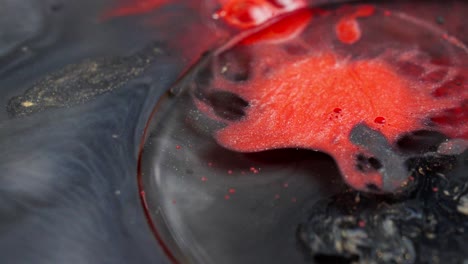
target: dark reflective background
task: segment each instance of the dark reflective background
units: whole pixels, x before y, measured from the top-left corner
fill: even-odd
[[[166,263],[146,222],[139,199],[136,182],[136,167],[137,147],[149,112],[160,95],[174,80],[181,68],[179,53],[163,45],[162,35],[152,30],[140,19],[132,18],[100,23],[99,18],[106,1],[69,1],[1,0],[0,6],[0,170],[0,263]]]

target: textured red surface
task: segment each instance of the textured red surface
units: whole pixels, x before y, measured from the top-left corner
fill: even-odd
[[[277,66],[271,78],[262,78],[233,91],[250,103],[246,116],[243,120],[231,123],[225,128],[216,133],[216,138],[220,144],[230,149],[243,152],[253,152],[271,149],[292,147],[312,149],[327,152],[335,158],[347,182],[357,189],[364,189],[366,183],[372,182],[378,186],[382,184],[379,174],[363,176],[355,167],[355,156],[365,151],[350,142],[348,137],[355,124],[364,123],[374,130],[378,130],[391,142],[395,141],[402,133],[424,128],[424,121],[430,113],[438,113],[453,105],[453,100],[434,97],[424,84],[413,82],[401,77],[392,66],[379,59],[355,61],[348,61],[329,51],[313,56],[305,57],[297,61]]]

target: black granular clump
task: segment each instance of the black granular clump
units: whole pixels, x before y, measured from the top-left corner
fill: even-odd
[[[366,194],[347,190],[330,198],[317,202],[312,208],[309,219],[299,226],[297,236],[307,255],[312,257],[314,263],[453,263],[468,263],[468,251],[466,247],[468,236],[468,151],[458,156],[430,156],[412,159],[408,163],[413,170],[412,179],[403,192],[391,195]]]

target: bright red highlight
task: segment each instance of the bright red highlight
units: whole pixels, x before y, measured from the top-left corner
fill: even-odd
[[[353,44],[361,38],[362,34],[360,26],[356,18],[362,18],[372,16],[375,12],[375,7],[371,5],[362,5],[357,8],[356,12],[341,19],[336,26],[335,30],[338,38],[342,43],[349,44]]]
[[[295,10],[306,6],[305,0],[245,0],[241,1],[237,0],[229,0],[224,2],[223,7],[215,13],[215,18],[221,18],[227,22],[231,26],[241,29],[251,28],[257,26],[278,15]]]
[[[311,10],[305,9],[295,13],[294,15],[289,16],[258,32],[246,38],[242,42],[242,44],[247,45],[262,42],[282,42],[292,38],[301,33],[302,31],[310,21],[312,18],[312,14]]]

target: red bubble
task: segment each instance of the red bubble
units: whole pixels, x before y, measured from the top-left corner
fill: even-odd
[[[379,117],[375,118],[374,122],[378,124],[384,124],[386,123],[386,119],[383,117]]]

